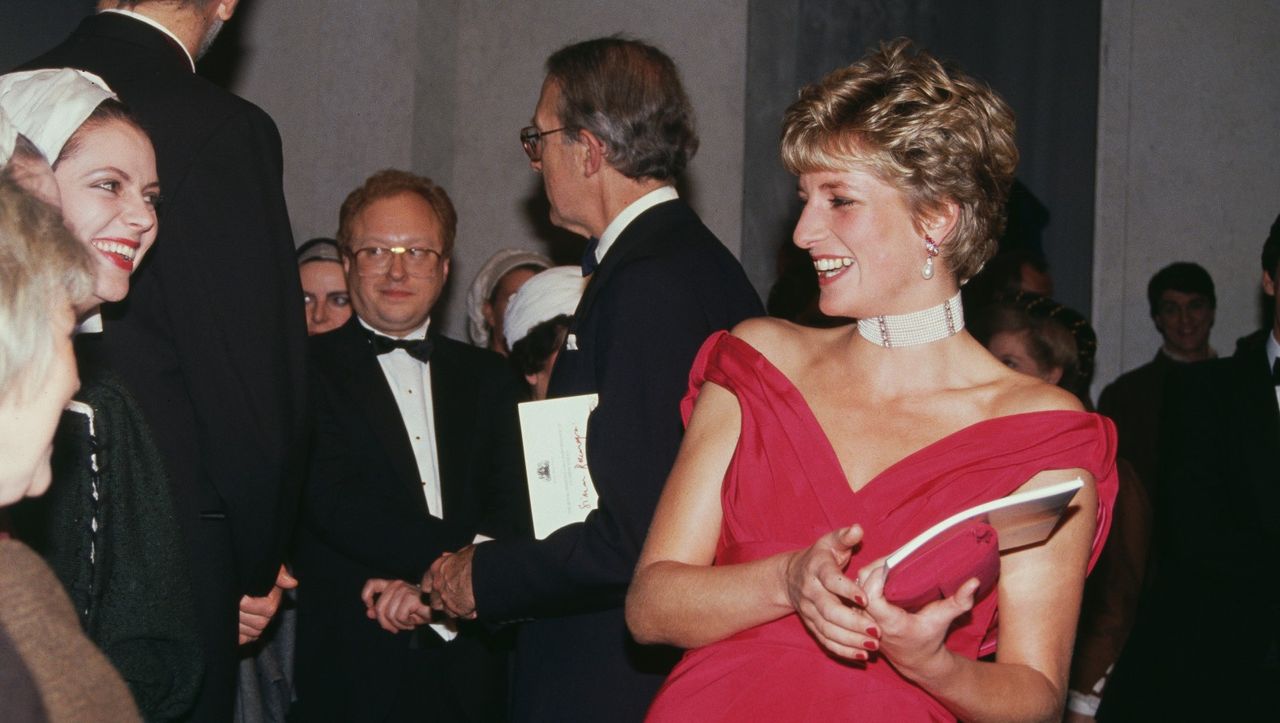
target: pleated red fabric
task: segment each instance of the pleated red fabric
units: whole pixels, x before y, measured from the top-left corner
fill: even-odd
[[[960,510],[1010,494],[1041,470],[1079,468],[1089,470],[1098,482],[1098,525],[1090,569],[1105,542],[1116,490],[1115,433],[1110,420],[1095,414],[1064,411],[1035,412],[986,420],[953,433],[899,460],[855,493],[848,485],[834,450],[798,389],[751,345],[721,331],[706,340],[695,361],[682,411],[687,422],[701,385],[708,380],[736,394],[743,415],[739,442],[722,484],[723,522],[714,564],[734,564],[808,546],[829,531],[856,522],[864,526],[864,538],[847,569],[853,571],[888,554],[926,528]],[[860,665],[830,658],[809,635],[797,615],[792,614],[687,653],[670,676],[649,710],[649,721],[808,721],[853,720],[930,721],[955,719],[940,703],[898,674],[882,657]],[[945,644],[954,651],[971,659],[995,650],[997,594],[982,599],[951,631]]]

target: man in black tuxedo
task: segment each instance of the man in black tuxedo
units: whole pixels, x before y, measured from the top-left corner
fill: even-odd
[[[1272,325],[1239,340],[1233,356],[1189,366],[1171,380],[1160,441],[1160,496],[1156,503],[1153,582],[1142,601],[1134,631],[1103,696],[1100,720],[1272,720],[1280,703],[1275,684],[1280,675],[1280,578],[1274,573],[1280,550],[1280,525],[1275,524],[1280,495],[1280,314],[1273,313]],[[1262,287],[1280,313],[1277,283],[1280,278],[1280,216],[1272,226],[1262,254]]]
[[[132,279],[128,301],[104,307],[103,363],[117,373],[138,401],[152,429],[171,481],[192,575],[205,658],[205,677],[195,719],[221,721],[230,719],[235,686],[238,603],[243,611],[240,641],[251,639],[276,604],[284,549],[292,531],[305,448],[305,327],[290,226],[283,193],[281,145],[275,125],[261,109],[197,76],[194,61],[235,11],[238,0],[99,0],[99,13],[84,20],[64,43],[27,64],[27,68],[72,66],[100,74],[131,109],[153,140],[164,198],[160,207],[158,244]]]
[[[518,382],[500,356],[429,332],[429,315],[447,280],[457,218],[446,193],[426,178],[390,169],[373,175],[344,201],[338,235],[354,315],[344,326],[311,339],[313,401],[317,417],[317,436],[311,474],[306,485],[296,558],[299,589],[297,682],[301,720],[495,720],[505,712],[505,660],[500,641],[476,623],[450,622],[461,634],[447,643],[454,631],[436,626],[382,628],[365,614],[376,594],[420,596],[417,584],[423,570],[440,554],[483,538],[522,539],[531,534],[516,411]],[[413,580],[365,592],[369,578]]]
[[[518,721],[639,721],[678,653],[670,648],[637,646],[625,629],[623,599],[653,513],[683,434],[679,406],[695,354],[707,335],[764,311],[737,261],[678,195],[673,184],[698,146],[690,106],[672,61],[658,49],[637,41],[604,38],[571,45],[552,55],[532,124],[520,136],[533,168],[542,175],[554,223],[590,239],[583,272],[591,275],[550,381],[549,398],[595,393],[600,397],[588,424],[587,460],[600,503],[584,522],[568,525],[541,541],[505,539],[470,546],[435,563],[423,583],[437,605],[455,615],[493,621],[534,618],[519,630],[510,715]]]

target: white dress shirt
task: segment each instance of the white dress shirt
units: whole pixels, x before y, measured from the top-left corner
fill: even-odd
[[[640,197],[623,209],[606,227],[599,238],[594,253],[597,263],[601,262],[610,248],[631,222],[644,212],[657,205],[680,198],[674,186],[663,186]],[[570,350],[578,350],[576,334],[570,333],[566,338],[565,347]]]
[[[630,223],[645,211],[659,204],[673,200],[679,197],[675,188],[671,186],[664,186],[648,193],[634,201],[621,211],[607,226],[601,235],[595,250],[595,255],[597,262],[602,261],[609,249]]]
[[[411,356],[401,348],[377,357],[397,405],[414,454],[426,504],[431,516],[443,519],[443,510],[431,388],[431,364],[424,364]],[[430,320],[406,335],[406,339],[425,339]],[[372,333],[381,334],[360,319],[359,323]]]
[[[433,517],[444,518],[432,399],[430,362],[423,363],[411,356],[403,349],[396,349],[389,353],[377,355],[378,360],[395,400],[412,447],[428,511]],[[456,623],[447,620],[428,626],[447,642],[457,637]],[[430,322],[429,318],[423,325],[402,337],[406,339],[425,339]],[[388,336],[379,332],[357,317],[360,324],[372,333]]]

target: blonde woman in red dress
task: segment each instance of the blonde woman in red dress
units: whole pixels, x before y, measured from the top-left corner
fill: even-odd
[[[897,40],[803,91],[784,119],[782,160],[796,176],[803,209],[793,240],[814,259],[823,313],[861,320],[836,329],[810,329],[771,319],[752,320],[707,340],[695,363],[685,404],[687,434],[653,522],[628,598],[627,619],[637,640],[689,648],[653,704],[650,720],[1052,720],[1061,717],[1083,581],[1104,540],[1115,490],[1113,427],[1064,390],[1008,369],[965,332],[958,288],[993,254],[1017,157],[1012,112],[990,88]],[[950,596],[911,613],[885,600],[882,558],[926,528],[962,509],[1015,492],[1077,477],[1085,481],[1065,520],[1046,543],[1005,553],[996,589],[979,599],[976,579],[965,582]]]

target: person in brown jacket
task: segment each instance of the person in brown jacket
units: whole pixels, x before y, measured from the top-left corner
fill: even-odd
[[[4,172],[8,153],[0,153],[0,438],[0,510],[25,496],[40,496],[51,482],[50,447],[62,411],[79,385],[71,341],[75,321],[74,306],[87,300],[93,289],[92,263],[88,251],[69,234],[56,210],[28,194]],[[0,666],[0,694],[6,720],[90,721],[94,720],[139,721],[137,710],[121,677],[84,635],[73,607],[54,574],[37,554],[15,539],[0,539]],[[13,146],[5,141],[7,122],[0,120],[0,152]]]

